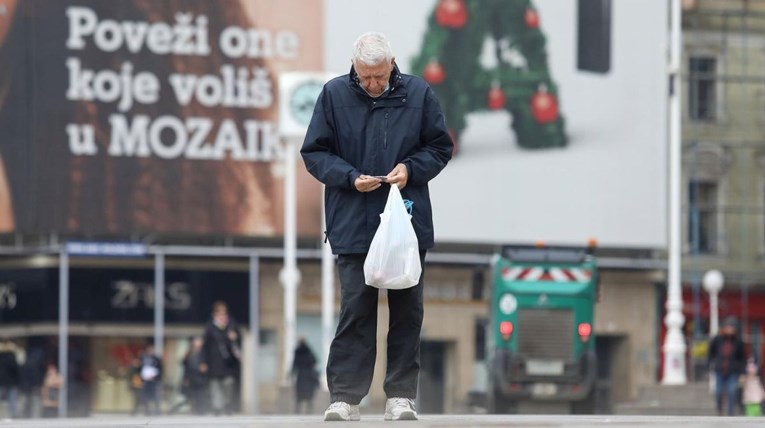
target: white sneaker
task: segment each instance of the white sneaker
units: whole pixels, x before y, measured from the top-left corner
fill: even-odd
[[[360,419],[359,405],[352,405],[345,402],[338,401],[332,403],[324,413],[324,421],[359,421]]]
[[[417,420],[418,418],[415,408],[414,400],[406,398],[395,397],[387,399],[384,420],[388,421],[403,420]]]

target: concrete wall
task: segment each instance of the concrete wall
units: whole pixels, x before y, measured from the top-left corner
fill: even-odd
[[[596,335],[625,337],[614,353],[614,357],[612,393],[614,402],[630,400],[637,398],[640,386],[655,384],[658,364],[657,334],[658,310],[655,284],[662,278],[655,273],[643,272],[601,271],[601,300],[596,306],[595,331]]]

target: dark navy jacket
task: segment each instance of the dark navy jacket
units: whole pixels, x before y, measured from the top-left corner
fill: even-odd
[[[422,78],[402,74],[394,66],[388,92],[376,99],[369,96],[359,84],[354,70],[327,83],[319,96],[301,152],[308,171],[325,185],[326,232],[334,254],[366,253],[380,222],[379,214],[383,211],[390,188],[384,184],[374,192],[357,192],[353,184],[360,175],[386,175],[399,163],[406,165],[408,172],[407,186],[402,190],[403,198],[412,201],[412,220],[421,249],[433,248],[434,236],[428,184],[446,165],[452,155],[452,142],[447,130],[443,114],[435,94]]]

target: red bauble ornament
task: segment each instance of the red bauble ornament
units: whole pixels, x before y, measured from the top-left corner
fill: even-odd
[[[423,77],[429,84],[433,85],[437,85],[441,83],[445,80],[446,74],[442,65],[435,59],[431,59],[423,71]]]
[[[504,92],[501,87],[497,84],[493,84],[491,88],[488,93],[488,102],[487,102],[489,109],[493,110],[497,110],[503,108],[505,104],[506,100],[506,96]]]
[[[534,29],[539,27],[539,17],[538,13],[535,9],[531,8],[527,8],[524,15],[524,21],[527,27]]]
[[[463,0],[441,0],[437,7],[435,15],[437,23],[441,26],[446,28],[457,29],[462,28],[466,23],[468,16],[467,9]]]
[[[539,90],[531,97],[531,108],[532,114],[536,121],[541,124],[546,124],[556,121],[558,117],[558,106],[557,101],[554,96],[550,95],[544,85],[541,85]]]

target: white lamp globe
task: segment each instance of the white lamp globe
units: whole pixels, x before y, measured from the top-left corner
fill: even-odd
[[[723,287],[724,283],[724,278],[722,273],[718,270],[714,269],[715,270],[710,270],[705,273],[702,281],[704,289],[709,293],[719,293]]]

